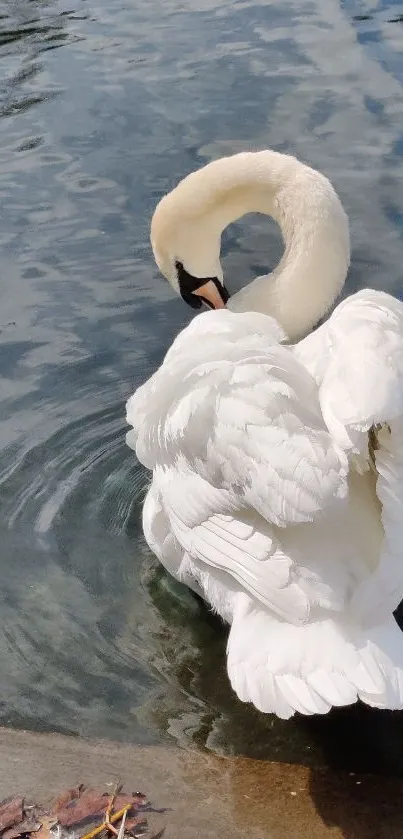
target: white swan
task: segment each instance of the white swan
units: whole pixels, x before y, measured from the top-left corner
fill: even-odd
[[[270,151],[235,155],[212,163],[187,177],[158,204],[152,223],[152,247],[161,272],[191,305],[200,306],[201,299],[220,311],[202,313],[176,338],[159,370],[127,401],[128,441],[142,463],[153,471],[153,480],[144,505],[143,526],[148,544],[167,569],[201,594],[230,625],[227,653],[228,676],[239,698],[286,719],[296,711],[307,714],[328,712],[332,705],[347,705],[359,699],[377,708],[403,708],[403,637],[392,614],[403,596],[403,304],[387,294],[366,289],[341,303],[322,327],[292,347],[283,342],[301,337],[329,310],[345,282],[349,259],[348,223],[338,198],[327,179],[293,158]],[[272,275],[256,279],[228,302],[220,262],[220,237],[225,225],[251,210],[271,214],[279,223],[285,243],[284,257]]]

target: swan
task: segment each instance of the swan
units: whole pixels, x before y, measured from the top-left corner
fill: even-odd
[[[403,637],[392,614],[403,597],[403,303],[386,293],[365,288],[332,308],[345,283],[350,257],[348,219],[328,178],[291,156],[267,150],[221,158],[186,176],[157,206],[151,224],[151,242],[158,268],[184,300],[195,309],[207,305],[175,339],[159,369],[127,401],[127,443],[153,475],[143,508],[143,530],[148,545],[168,571],[200,595],[228,623],[227,668],[231,685],[241,701],[253,703],[260,711],[287,719],[295,713],[316,714],[361,700],[374,708],[403,709]],[[268,214],[278,222],[284,241],[284,254],[277,268],[229,298],[220,262],[221,233],[229,223],[251,211]],[[313,331],[313,327],[333,308],[329,318]]]

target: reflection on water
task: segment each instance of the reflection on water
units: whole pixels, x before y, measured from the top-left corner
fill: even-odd
[[[154,0],[115,0],[4,0],[0,7],[0,198],[1,309],[0,320],[0,555],[2,584],[0,594],[0,723],[146,742],[165,740],[204,746],[219,753],[241,753],[318,765],[327,763],[403,774],[403,716],[348,709],[321,720],[275,721],[239,704],[229,689],[224,667],[225,631],[194,597],[174,584],[155,565],[142,539],[139,516],[148,478],[125,446],[124,402],[136,385],[152,372],[189,313],[157,276],[148,242],[149,221],[155,203],[182,175],[213,157],[243,149],[269,146],[295,153],[331,176],[351,217],[354,250],[349,290],[368,285],[401,293],[403,217],[403,25],[403,5],[353,0],[293,0],[268,4],[261,0]],[[249,277],[275,262],[281,250],[277,230],[259,217],[252,226],[236,223],[225,236],[225,268],[229,287],[235,290]]]

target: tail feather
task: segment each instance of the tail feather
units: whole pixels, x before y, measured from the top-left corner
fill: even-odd
[[[360,699],[372,707],[395,709],[403,709],[403,636],[393,617],[381,626],[363,630],[358,626],[342,624],[342,618],[320,620],[301,626],[294,626],[275,618],[245,595],[240,594],[235,605],[233,619],[227,646],[227,666],[232,687],[243,702],[251,702],[260,710],[287,719],[297,712],[307,715],[327,713],[332,706],[350,705]]]
[[[360,691],[360,699],[373,707],[386,708],[397,710],[403,708],[403,635],[392,616],[390,621],[381,626],[370,629],[368,633],[367,643],[362,651],[362,657],[364,664],[368,667],[377,668],[380,678],[382,689],[378,695]]]

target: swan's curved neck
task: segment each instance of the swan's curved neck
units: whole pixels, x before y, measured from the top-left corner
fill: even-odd
[[[215,161],[185,178],[165,200],[175,197],[169,209],[173,217],[175,236],[181,239],[176,244],[177,252],[184,249],[188,255],[185,268],[196,276],[213,276],[218,263],[222,231],[231,223],[247,213],[256,212],[272,216],[280,226],[285,246],[283,257],[273,273],[257,278],[230,299],[227,307],[235,311],[257,311],[275,316],[291,340],[297,339],[311,329],[330,308],[344,285],[349,263],[349,241],[348,220],[338,197],[327,178],[290,156],[267,150],[254,153],[243,153]]]

